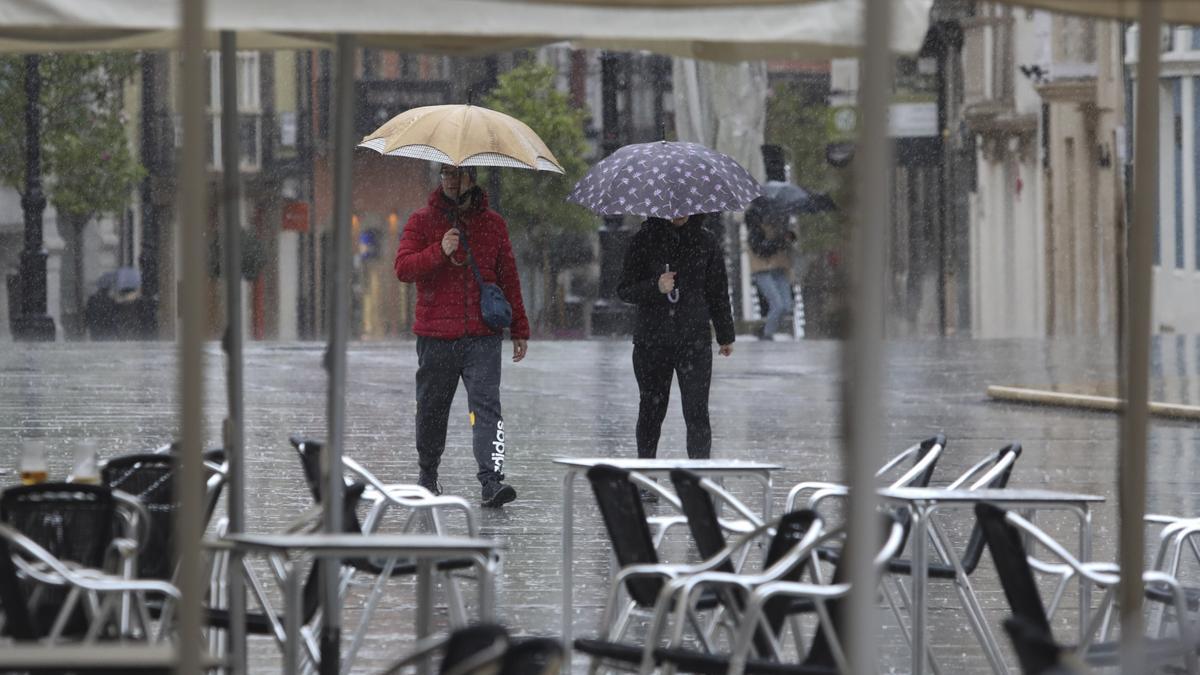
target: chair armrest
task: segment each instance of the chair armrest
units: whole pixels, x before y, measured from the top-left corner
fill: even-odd
[[[796,509],[796,503],[799,499],[801,494],[807,491],[815,491],[832,487],[839,487],[841,484],[825,481],[806,481],[798,483],[790,489],[787,497],[785,510],[789,512]]]
[[[134,591],[157,592],[178,599],[181,594],[176,587],[168,583],[155,580],[125,579],[106,574],[101,571],[82,567],[72,568],[27,537],[9,526],[0,524],[0,538],[4,538],[10,545],[18,550],[20,555],[28,556],[51,570],[63,583],[78,586],[86,590],[102,592],[109,591]]]
[[[148,509],[137,497],[117,489],[112,489],[113,498],[120,504],[119,512],[127,521],[127,536],[137,542],[138,547],[144,546],[149,536],[149,530],[151,526],[151,522]]]
[[[385,491],[369,488],[363,494],[363,499],[376,502],[372,508],[373,514],[364,525],[371,525],[370,530],[374,531],[374,522],[382,513],[377,510],[387,506],[395,506],[416,511],[424,510],[436,513],[443,509],[462,512],[469,536],[479,536],[475,513],[466,500],[455,496],[435,496],[419,486],[411,486],[426,494],[420,495],[407,489],[395,489],[394,485]]]
[[[1010,511],[1005,514],[1005,519],[1019,530],[1033,538],[1036,542],[1052,553],[1075,574],[1079,575],[1091,582],[1104,587],[1111,586],[1119,582],[1119,574],[1114,574],[1111,570],[1102,569],[1097,566],[1085,564],[1076,559],[1067,549],[1029,521],[1014,512]]]
[[[762,518],[721,485],[712,479],[705,478],[700,481],[701,486],[715,500],[718,511],[722,504],[727,505],[731,508],[745,521],[751,523],[755,528],[763,524]]]
[[[678,511],[682,512],[682,506],[681,501],[675,493],[662,487],[658,482],[646,476],[635,471],[629,473],[629,480],[643,489],[654,494],[659,497],[660,501],[664,501],[673,507]]]

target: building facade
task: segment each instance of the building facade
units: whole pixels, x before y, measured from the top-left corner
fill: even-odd
[[[965,132],[973,136],[976,149],[976,182],[970,194],[971,333],[978,337],[1103,336],[1115,334],[1118,318],[1120,234],[1124,226],[1125,96],[1121,57],[1121,33],[1118,25],[979,1],[964,22],[963,72]]]

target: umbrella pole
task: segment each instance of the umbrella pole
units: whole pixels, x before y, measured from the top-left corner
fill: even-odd
[[[1152,270],[1155,223],[1158,205],[1158,169],[1160,45],[1162,8],[1160,0],[1147,0],[1140,4],[1136,99],[1135,168],[1133,196],[1134,202],[1132,227],[1127,241],[1128,293],[1122,329],[1122,395],[1125,405],[1120,425],[1120,452],[1118,466],[1119,521],[1120,607],[1122,672],[1142,671],[1144,648],[1143,604],[1141,575],[1144,563],[1144,524],[1146,489],[1146,452],[1149,387],[1148,379],[1150,338],[1152,314]]]
[[[244,410],[243,399],[244,385],[241,261],[242,255],[240,204],[240,155],[237,83],[236,34],[230,31],[221,31],[220,36],[221,144],[222,176],[223,264],[226,295],[226,330],[222,344],[227,358],[227,384],[228,416],[225,421],[223,445],[226,452],[229,472],[227,502],[228,534],[237,534],[245,531]],[[235,673],[244,673],[246,668],[245,615],[246,603],[239,552],[233,550],[228,571],[228,608],[230,617],[229,650],[230,670]]]
[[[202,571],[202,463],[204,384],[203,342],[204,338],[204,311],[203,284],[206,249],[203,244],[203,225],[207,219],[204,114],[204,57],[205,0],[181,0],[182,111],[184,140],[180,160],[180,182],[181,190],[179,246],[182,267],[181,308],[181,328],[179,332],[181,464],[176,488],[180,504],[175,524],[179,565],[177,584],[182,595],[177,616],[179,635],[177,672],[189,674],[201,672],[201,603],[204,590]]]
[[[333,285],[329,332],[330,338],[325,363],[329,378],[327,408],[327,446],[324,454],[324,526],[327,534],[342,532],[343,478],[342,457],[345,409],[344,400],[346,388],[346,350],[350,319],[349,275],[351,271],[351,175],[352,169],[355,42],[351,35],[337,35],[337,69],[335,86],[334,189],[333,233],[334,246]],[[337,674],[340,667],[340,637],[341,621],[338,585],[340,566],[335,560],[322,565],[322,596],[323,619],[320,644],[321,648],[320,672],[324,675]]]
[[[859,104],[862,113],[855,170],[858,216],[852,230],[850,309],[850,332],[844,349],[843,374],[844,387],[842,416],[846,439],[844,458],[851,495],[848,519],[848,552],[852,583],[848,610],[847,651],[851,672],[873,671],[876,663],[876,636],[879,626],[875,601],[876,583],[873,561],[879,542],[880,523],[874,477],[882,444],[882,406],[884,245],[890,217],[887,195],[890,187],[891,154],[887,134],[888,100],[892,89],[891,2],[866,2],[864,6],[864,49]]]

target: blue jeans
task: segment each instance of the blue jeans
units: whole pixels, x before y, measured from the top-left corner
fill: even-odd
[[[752,278],[759,292],[766,300],[768,304],[768,310],[763,331],[765,335],[772,335],[777,332],[783,315],[792,309],[791,287],[784,270],[777,269],[754,273]]]

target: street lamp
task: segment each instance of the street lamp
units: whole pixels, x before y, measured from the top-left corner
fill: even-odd
[[[18,307],[10,306],[10,322],[14,339],[20,341],[53,341],[57,335],[53,318],[47,315],[47,254],[43,245],[43,214],[46,204],[41,181],[40,115],[39,107],[41,83],[39,69],[40,59],[39,55],[27,55],[25,59],[26,184],[21,203],[24,214],[24,248],[21,254],[19,273],[15,280]],[[10,279],[10,301],[13,297],[12,288],[14,281]]]

